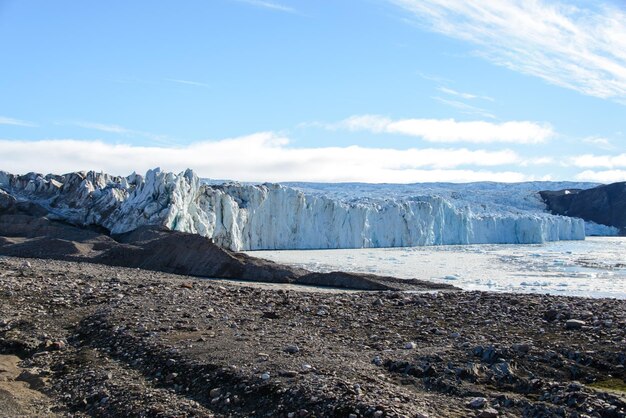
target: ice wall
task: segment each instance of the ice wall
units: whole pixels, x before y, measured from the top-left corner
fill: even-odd
[[[146,224],[159,224],[175,230],[195,233],[212,238],[216,243],[233,250],[385,247],[485,243],[541,243],[546,241],[584,239],[585,227],[583,220],[528,211],[500,211],[493,213],[477,213],[468,206],[455,206],[448,200],[435,195],[413,196],[400,199],[370,199],[348,202],[275,184],[247,185],[232,183],[217,185],[203,184],[190,169],[177,175],[155,169],[148,172],[145,177],[134,174],[127,177],[117,177],[95,172],[81,172],[58,176],[30,173],[22,177],[0,172],[0,187],[18,198],[35,201],[48,209],[51,216],[82,225],[93,224],[103,226],[115,233],[126,232]]]

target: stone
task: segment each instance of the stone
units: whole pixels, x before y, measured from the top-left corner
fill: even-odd
[[[478,416],[480,418],[496,418],[499,416],[499,412],[495,409],[490,407],[483,410],[482,410]]]
[[[49,348],[52,350],[58,351],[61,350],[65,349],[66,345],[64,341],[59,340],[59,341],[53,341]]]
[[[296,377],[298,374],[298,372],[293,370],[284,370],[279,373],[280,376],[291,378]]]
[[[415,349],[417,346],[418,345],[414,342],[408,342],[404,345],[404,349]]]
[[[543,318],[546,320],[551,322],[552,321],[556,320],[556,319],[558,315],[558,311],[554,309],[548,309],[550,310],[546,310],[543,314]]]
[[[529,344],[521,343],[517,343],[519,344],[514,344],[510,347],[515,351],[521,353],[528,353],[530,350],[530,346]]]
[[[487,399],[483,397],[476,397],[469,401],[467,405],[471,408],[474,409],[479,409],[484,407],[487,403]]]
[[[221,388],[212,388],[209,394],[210,398],[216,398],[220,396],[221,394]]]
[[[296,345],[289,345],[284,348],[285,353],[294,354],[299,352],[300,350],[298,346]]]
[[[565,325],[566,329],[571,330],[576,330],[580,329],[586,324],[585,321],[574,319],[569,319],[571,320],[567,320]]]

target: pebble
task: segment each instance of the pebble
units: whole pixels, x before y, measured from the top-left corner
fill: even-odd
[[[586,324],[585,321],[573,319],[571,319],[566,321],[566,326],[565,324],[566,329],[571,330],[576,330],[580,329]]]
[[[407,342],[404,346],[405,349],[415,349],[417,346],[418,345],[414,342]]]
[[[481,411],[481,413],[477,416],[480,418],[496,418],[499,416],[499,412],[495,409],[490,407]]]
[[[484,407],[487,403],[487,399],[483,397],[474,397],[468,404],[469,407],[473,409],[479,409]]]
[[[289,345],[284,348],[285,353],[294,354],[299,352],[300,350],[298,346],[296,345]]]

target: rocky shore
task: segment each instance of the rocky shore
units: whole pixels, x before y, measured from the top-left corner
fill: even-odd
[[[0,398],[2,416],[65,416],[348,417],[520,417],[626,417],[625,383],[626,343],[626,301],[532,295],[465,292],[410,293],[394,291],[354,292],[323,292],[260,288],[250,285],[137,269],[67,261],[4,257],[0,259]]]

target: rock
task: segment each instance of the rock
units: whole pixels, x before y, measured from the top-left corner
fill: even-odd
[[[383,362],[382,358],[380,356],[376,356],[372,359],[372,363],[377,366],[382,366]]]
[[[268,372],[266,372],[261,375],[261,379],[264,381],[266,381],[270,379],[270,373]]]
[[[60,341],[57,341],[53,342],[50,348],[57,351],[65,349],[66,345],[64,341],[58,340]]]
[[[415,349],[417,346],[418,345],[414,342],[408,342],[404,345],[404,349]]]
[[[521,343],[517,343],[519,344],[514,344],[510,347],[515,351],[521,353],[528,353],[530,350],[530,346],[529,344]]]
[[[556,319],[558,315],[558,311],[554,309],[549,309],[543,313],[543,318],[546,320],[551,322],[552,321],[556,320]]]
[[[496,418],[499,416],[499,412],[495,409],[490,407],[483,410],[482,410],[478,416],[480,418]]]
[[[45,386],[45,380],[37,374],[27,370],[23,370],[15,380],[19,381],[23,381],[28,383],[31,389],[35,390],[39,390]],[[0,369],[0,373],[5,370]]]
[[[583,320],[569,319],[571,320],[567,320],[565,325],[566,329],[571,330],[575,330],[580,329],[586,324]]]
[[[626,182],[619,182],[607,185],[602,185],[586,190],[572,189],[557,191],[540,191],[539,194],[549,209],[552,213],[572,217],[582,218],[587,221],[591,221],[597,224],[612,226],[619,229],[623,232],[626,228]]]
[[[279,372],[279,375],[284,377],[293,378],[297,376],[298,374],[298,372],[293,370],[284,370]]]
[[[499,362],[501,363],[492,364],[491,369],[494,373],[496,378],[499,379],[508,378],[513,376],[514,375],[514,371],[510,364],[507,362]]]
[[[284,348],[285,353],[294,354],[299,352],[300,350],[298,346],[296,345],[289,345]]]
[[[487,399],[483,397],[476,397],[469,401],[467,405],[471,408],[474,409],[479,409],[484,407],[487,403]]]
[[[221,388],[212,388],[209,394],[210,398],[216,398],[220,396],[221,394]]]

